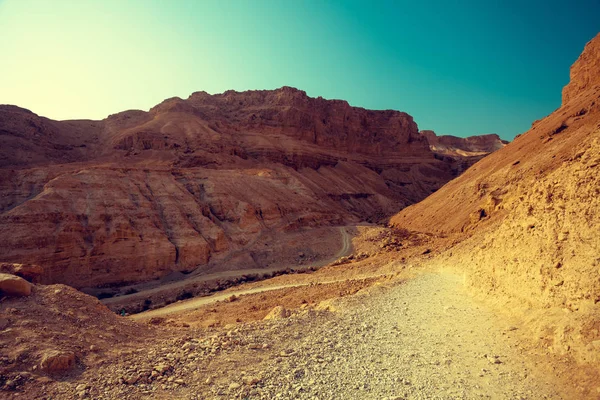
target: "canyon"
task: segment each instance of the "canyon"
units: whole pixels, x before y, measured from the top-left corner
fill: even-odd
[[[101,121],[52,121],[15,106],[0,106],[0,243],[3,298],[0,302],[0,395],[40,399],[302,398],[426,399],[439,398],[600,399],[600,280],[598,275],[600,243],[600,34],[596,35],[573,64],[560,107],[508,144],[494,134],[463,139],[420,130],[409,115],[396,111],[368,111],[342,101],[311,98],[295,88],[212,95],[198,91],[187,99],[171,98],[148,111],[125,111]],[[205,276],[231,276],[245,275],[233,286],[198,294],[184,284]],[[78,290],[147,283],[159,277],[158,286],[99,300]],[[171,305],[158,288],[171,291],[178,301]],[[248,271],[269,273],[259,279],[246,279]]]
[[[408,114],[392,110],[374,111],[350,106],[346,101],[307,97],[305,92],[288,87],[270,91],[227,92],[216,95],[196,91],[186,99],[170,98],[146,112],[132,110],[112,115],[101,121],[53,121],[16,106],[0,106],[0,246],[2,261],[38,265],[42,267],[41,283],[65,283],[77,288],[137,283],[180,273],[286,267],[304,253],[306,259],[325,259],[333,255],[307,242],[294,245],[296,232],[365,221],[379,222],[408,205],[418,202],[466,169],[465,165],[498,148],[498,137],[484,137],[474,156],[458,137],[449,146],[459,146],[462,152],[442,157],[433,152],[428,141]]]

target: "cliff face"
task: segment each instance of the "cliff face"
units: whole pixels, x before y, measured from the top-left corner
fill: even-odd
[[[435,153],[450,155],[473,156],[484,156],[502,148],[509,142],[503,141],[497,134],[487,134],[462,138],[450,135],[437,136],[434,131],[428,130],[424,130],[419,133],[427,139],[431,150]]]
[[[599,343],[600,334],[597,328],[600,320],[600,281],[598,275],[600,243],[600,111],[600,35],[587,45],[571,70],[572,81],[565,87],[562,107],[533,125],[532,129],[511,143],[477,163],[462,175],[423,201],[405,209],[391,219],[395,226],[452,237],[459,242],[439,260],[444,264],[462,266],[466,271],[472,286],[496,297],[515,301],[515,310],[530,307],[526,314],[534,337],[540,337],[551,351],[561,354],[569,353],[581,362],[599,362],[598,352],[592,343]]]
[[[572,66],[570,70],[570,82],[564,88],[562,94],[562,105],[564,106],[572,99],[583,94],[587,91],[596,89],[600,84],[600,33],[594,39],[587,43],[581,55]]]
[[[0,246],[3,261],[44,264],[43,282],[60,282],[80,287],[148,280],[177,271],[213,268],[226,258],[246,252],[239,268],[261,268],[255,243],[260,238],[273,237],[302,228],[378,220],[424,198],[456,175],[447,161],[437,160],[409,114],[393,111],[373,111],[349,106],[345,101],[311,98],[301,91],[286,87],[272,91],[226,92],[215,96],[198,91],[185,100],[170,98],[147,112],[134,110],[115,114],[102,121],[53,121],[13,106],[0,106]]]
[[[448,164],[455,175],[459,175],[480,160],[491,153],[504,147],[508,142],[501,140],[497,134],[490,134],[475,136],[464,138],[448,135],[437,136],[433,130],[424,130],[419,133],[425,137],[434,156]]]

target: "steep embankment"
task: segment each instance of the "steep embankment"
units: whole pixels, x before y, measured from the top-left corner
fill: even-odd
[[[0,106],[0,249],[3,261],[39,264],[44,267],[43,282],[58,282],[83,287],[143,281],[190,270],[239,269],[273,268],[296,262],[300,252],[314,258],[330,256],[293,242],[289,236],[300,229],[379,220],[427,196],[457,174],[449,163],[435,158],[410,115],[396,111],[373,111],[350,106],[347,102],[308,97],[304,91],[286,87],[271,91],[227,92],[213,96],[199,91],[187,99],[171,98],[148,111],[125,111],[101,121],[53,121],[14,106]]]
[[[543,120],[535,122],[530,130],[502,149],[479,162],[462,175],[425,200],[404,210],[391,219],[392,225],[453,237],[461,243],[445,253],[437,261],[467,269],[471,285],[498,298],[513,302],[514,310],[532,309],[522,316],[530,321],[529,327],[553,352],[572,355],[580,362],[600,362],[600,306],[598,270],[600,263],[600,120],[600,35],[586,45],[584,52],[571,69],[571,82],[564,88],[562,106]]]

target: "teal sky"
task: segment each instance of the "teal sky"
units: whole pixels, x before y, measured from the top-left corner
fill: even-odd
[[[600,30],[600,1],[409,1],[299,1],[117,0],[103,1],[69,0],[0,0],[0,103],[16,104],[53,119],[91,118],[96,120],[126,109],[147,109],[171,96],[186,97],[198,89],[217,94],[226,90],[271,89],[287,85],[305,90],[309,95],[348,100],[353,105],[376,109],[395,109],[411,113],[421,129],[433,129],[439,134],[463,136],[494,132],[509,140],[560,105],[561,89],[568,81],[569,68],[589,40]]]

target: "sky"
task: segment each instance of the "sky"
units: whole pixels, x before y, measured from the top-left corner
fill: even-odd
[[[394,109],[410,113],[421,128],[461,137],[494,132],[509,140],[528,129],[534,120],[544,117],[560,106],[562,87],[568,82],[570,65],[577,59],[585,44],[600,31],[600,0],[546,1],[529,0],[423,1],[228,0],[224,1],[198,0],[105,0],[0,0],[0,104],[15,104],[52,119],[100,119],[125,109],[148,109],[171,96],[188,97],[194,90],[220,93],[227,90],[272,89],[287,85],[305,90],[309,96],[348,100],[351,105],[374,109]]]

